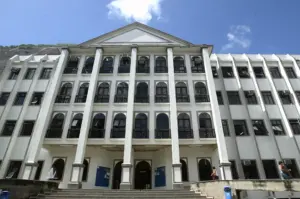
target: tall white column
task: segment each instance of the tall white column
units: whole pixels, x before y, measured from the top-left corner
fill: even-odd
[[[210,97],[211,107],[213,118],[213,123],[215,130],[216,137],[218,149],[218,153],[220,162],[221,180],[231,180],[232,178],[231,170],[230,166],[231,164],[228,159],[228,154],[226,146],[226,143],[223,131],[222,123],[217,98],[215,87],[214,79],[213,78],[210,60],[210,59],[207,47],[202,49],[202,54],[204,63],[205,71],[207,82],[207,86]]]
[[[83,118],[80,131],[80,135],[78,140],[75,158],[71,175],[71,179],[69,185],[70,188],[81,188],[81,180],[84,166],[83,164],[85,153],[86,148],[86,144],[88,137],[90,125],[91,117],[92,115],[94,98],[97,87],[97,83],[100,66],[102,59],[102,50],[101,48],[96,50],[96,54],[95,57],[92,71],[89,84],[89,87],[86,100],[84,111]]]
[[[126,128],[125,135],[124,148],[124,152],[122,168],[122,181],[120,187],[122,189],[130,189],[132,182],[131,184],[132,158],[132,141],[133,121],[134,115],[133,110],[134,112],[134,104],[135,82],[136,69],[137,53],[137,48],[132,48],[131,55],[131,60],[130,71],[129,80],[128,99],[127,103],[126,120]]]
[[[176,95],[175,88],[174,66],[173,59],[173,49],[168,47],[167,51],[168,65],[169,86],[170,108],[170,118],[171,132],[172,154],[172,160],[173,182],[173,189],[180,188],[182,188],[182,180],[181,171],[180,154],[179,143],[178,134],[177,113]]]
[[[62,49],[60,57],[52,78],[49,83],[48,89],[44,95],[44,97],[39,114],[37,118],[36,123],[33,130],[32,136],[27,153],[27,159],[25,165],[24,171],[21,179],[30,179],[34,175],[33,171],[36,166],[36,160],[40,152],[42,145],[45,133],[47,129],[47,124],[52,112],[53,106],[55,100],[56,94],[59,88],[63,71],[68,58],[69,53],[67,49]]]

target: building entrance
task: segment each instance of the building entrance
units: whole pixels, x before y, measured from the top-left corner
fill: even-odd
[[[151,189],[151,168],[150,164],[146,161],[142,161],[138,163],[135,168],[135,183],[134,185],[135,189]]]
[[[120,189],[121,178],[122,172],[122,165],[123,161],[119,161],[114,167],[113,176],[113,189]]]

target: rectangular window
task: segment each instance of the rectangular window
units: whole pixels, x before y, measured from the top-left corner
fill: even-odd
[[[242,160],[242,167],[245,175],[245,179],[259,179],[258,169],[257,168],[256,161],[254,160]]]
[[[30,80],[28,79],[33,79],[36,69],[34,68],[28,68],[25,75],[24,79]]]
[[[249,134],[247,127],[246,121],[244,120],[233,120],[234,127],[236,136],[248,136]]]
[[[0,105],[3,105],[1,106],[6,105],[8,99],[10,95],[10,93],[8,92],[2,92],[0,96]]]
[[[246,67],[237,67],[238,73],[240,78],[250,78],[250,73],[249,75],[248,68]]]
[[[24,121],[20,134],[20,136],[31,136],[35,122],[36,121]]]
[[[295,91],[296,96],[299,103],[300,103],[300,91]]]
[[[236,162],[233,160],[229,160],[229,161],[231,164],[232,178],[235,179],[239,179],[238,172],[237,171]]]
[[[292,67],[284,67],[286,73],[289,79],[290,78],[297,78],[297,77]]]
[[[274,135],[285,135],[285,133],[281,120],[270,120],[272,127],[272,128]]]
[[[222,120],[222,124],[224,135],[225,136],[230,136],[229,128],[228,127],[228,121],[226,120]]]
[[[10,163],[7,171],[5,177],[7,179],[17,179],[22,165],[22,161],[10,161]]]
[[[258,103],[257,100],[256,96],[254,91],[244,91],[244,94],[247,101],[247,104],[257,104]]]
[[[25,101],[26,95],[28,93],[23,92],[19,92],[19,94],[18,92],[14,102],[14,105],[23,105],[24,101]]]
[[[253,70],[255,74],[256,78],[265,78],[265,74],[263,68],[261,67],[253,67]]]
[[[216,91],[217,98],[218,102],[219,105],[223,105],[224,104],[222,96],[222,92],[220,91]]]
[[[228,98],[230,106],[231,105],[236,105],[241,104],[240,95],[239,97],[239,92],[237,91],[227,91]]]
[[[270,67],[269,69],[272,77],[275,78],[281,78],[282,77],[278,68],[279,67]]]
[[[44,161],[38,161],[38,165],[35,175],[34,180],[40,180],[41,172],[43,167]]]
[[[278,179],[279,177],[279,175],[276,162],[275,160],[262,160],[263,167],[265,172],[266,178],[267,179]]]
[[[290,92],[288,91],[278,91],[279,96],[281,100],[282,104],[293,104],[293,103],[290,96]]]
[[[15,127],[16,123],[16,121],[13,121],[9,120],[7,121],[6,121],[3,128],[2,133],[1,135],[4,136],[11,136]]]
[[[290,172],[293,178],[300,178],[299,172],[295,159],[284,159],[283,161],[287,168],[291,170]]]
[[[262,135],[268,135],[268,132],[264,124],[263,120],[252,120],[252,123],[255,135],[261,136]]]
[[[11,72],[8,79],[11,80],[16,80],[19,74],[20,70],[20,68],[13,68],[12,67]]]
[[[211,67],[212,69],[212,74],[214,78],[218,78],[218,73],[216,67]]]
[[[42,73],[41,71],[40,79],[50,79],[51,74],[52,70],[52,68],[43,68]]]
[[[234,75],[232,67],[221,67],[222,73],[224,78],[230,78],[234,77]]]
[[[300,135],[300,127],[299,120],[289,120],[290,125],[292,129],[294,135]]]
[[[275,104],[271,91],[263,91],[261,92],[263,100],[265,104]]]
[[[30,105],[34,106],[41,105],[43,96],[44,93],[42,92],[35,92],[35,94],[34,92],[31,100]]]

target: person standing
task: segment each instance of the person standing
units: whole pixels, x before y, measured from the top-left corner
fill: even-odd
[[[291,179],[292,177],[290,172],[291,170],[287,168],[283,161],[279,161],[278,163],[279,165],[280,174],[283,179]]]
[[[216,168],[214,166],[211,174],[212,180],[218,180],[219,179]]]

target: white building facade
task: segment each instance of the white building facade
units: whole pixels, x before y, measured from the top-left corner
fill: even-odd
[[[138,23],[134,23],[83,43],[77,46],[62,48],[60,55],[38,55],[20,56],[16,55],[9,60],[2,75],[0,83],[0,130],[0,178],[12,178],[60,181],[60,188],[74,187],[111,189],[128,188],[174,189],[188,186],[190,181],[211,180],[212,167],[216,167],[220,179],[279,179],[278,161],[283,160],[291,170],[294,178],[299,178],[300,154],[300,126],[299,122],[300,106],[300,55],[250,55],[212,54],[212,45],[196,45],[144,25]]]

